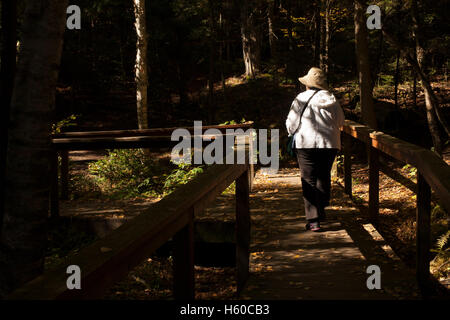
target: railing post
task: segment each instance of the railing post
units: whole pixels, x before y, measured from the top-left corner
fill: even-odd
[[[174,298],[178,300],[193,300],[195,296],[194,269],[194,208],[191,208],[189,214],[189,223],[174,236],[174,292]]]
[[[375,221],[378,217],[379,209],[379,153],[377,149],[371,146],[369,148],[369,215],[370,219]]]
[[[342,133],[342,138],[344,153],[344,183],[345,193],[346,193],[351,196],[352,194],[352,188],[351,161],[351,137],[347,134],[343,132]]]
[[[250,131],[250,136],[249,134],[248,138],[249,162],[249,170],[248,174],[249,184],[249,189],[250,191],[253,187],[253,180],[255,175],[253,159],[255,157],[253,156],[255,152],[255,156],[257,151],[253,149],[254,145],[253,144],[253,140],[257,138],[253,136],[253,129],[252,127]]]
[[[417,279],[422,292],[426,293],[430,278],[430,270],[429,272],[430,264],[430,222],[431,200],[431,191],[430,187],[420,172],[418,170],[417,175],[417,196],[416,219],[416,269]]]
[[[61,177],[61,199],[67,200],[68,198],[68,193],[69,173],[69,163],[68,150],[62,150],[61,152],[60,150],[61,164],[61,173],[60,171]]]
[[[50,214],[52,218],[56,218],[59,217],[59,197],[58,174],[58,154],[56,150],[52,151],[50,167],[51,174],[50,197]]]
[[[249,170],[247,169],[241,176],[236,179],[236,257],[237,288],[237,293],[240,294],[249,276],[249,261],[250,239],[250,223],[251,225],[249,206]]]

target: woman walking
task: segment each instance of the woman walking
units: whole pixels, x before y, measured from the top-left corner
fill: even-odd
[[[300,82],[306,86],[306,90],[298,95],[292,103],[286,122],[286,126],[289,136],[294,135],[293,140],[301,175],[303,194],[307,223],[306,228],[316,232],[320,230],[320,222],[325,220],[325,207],[329,205],[331,182],[331,167],[337,153],[341,148],[340,135],[340,128],[344,123],[344,112],[333,94],[329,92],[325,73],[320,68],[311,68],[306,76],[299,78]]]

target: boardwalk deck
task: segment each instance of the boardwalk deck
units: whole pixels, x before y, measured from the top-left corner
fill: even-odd
[[[406,267],[398,258],[370,223],[362,219],[349,198],[338,185],[333,185],[331,206],[327,207],[328,221],[323,227],[324,232],[316,233],[304,230],[305,221],[301,189],[300,177],[292,175],[294,171],[287,175],[282,172],[274,176],[265,177],[257,175],[250,203],[252,222],[251,275],[246,287],[241,295],[241,299],[281,299],[286,300],[309,299],[416,299],[420,297],[413,270]],[[369,290],[366,285],[366,280],[371,275],[366,273],[366,268],[370,265],[378,265],[381,269],[381,290]]]

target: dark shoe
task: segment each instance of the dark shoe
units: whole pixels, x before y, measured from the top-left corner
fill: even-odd
[[[305,228],[306,230],[310,230],[310,223],[308,222],[305,226]]]
[[[310,224],[309,222],[310,228],[310,230],[314,232],[316,232],[320,231],[320,223],[318,222],[311,222]]]

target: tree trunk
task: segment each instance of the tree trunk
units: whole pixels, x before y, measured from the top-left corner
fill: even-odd
[[[329,18],[331,8],[331,4],[332,0],[328,0],[326,1],[325,14],[325,32],[324,53],[324,66],[323,70],[326,74],[328,78],[329,68],[329,54],[330,36],[331,38],[330,31],[330,16]]]
[[[133,0],[134,4],[135,22],[135,26],[137,37],[137,47],[135,67],[136,94],[137,104],[137,113],[138,129],[148,129],[148,119],[147,90],[148,86],[147,63],[147,42],[146,19],[145,0]]]
[[[220,39],[219,52],[219,56],[220,74],[222,87],[222,91],[224,102],[225,104],[226,102],[226,87],[225,72],[225,68],[223,58],[224,43],[223,34],[224,36],[223,27],[223,15],[221,11],[219,14],[219,21]]]
[[[411,14],[413,22],[413,35],[415,42],[415,53],[417,60],[418,63],[421,69],[423,66],[423,60],[425,55],[425,51],[421,45],[422,41],[419,28],[420,28],[421,22],[418,10],[417,1],[418,0],[412,0],[411,3]]]
[[[313,53],[313,57],[314,65],[319,65],[320,63],[321,41],[321,26],[320,5],[320,0],[319,3],[315,3],[314,24],[314,36]]]
[[[292,28],[292,7],[291,0],[287,0],[286,2],[287,10],[287,22],[288,40],[288,45],[289,51],[290,53],[293,51],[293,47]],[[291,59],[291,57],[288,58]]]
[[[413,100],[414,108],[417,108],[417,77],[415,72],[414,70],[412,71],[413,75]]]
[[[423,75],[418,77],[422,80],[422,86],[427,86],[427,84],[424,84],[422,78],[426,78],[423,66],[423,61],[425,57],[425,51],[422,45],[422,37],[420,31],[421,21],[421,17],[419,13],[417,0],[412,0],[411,5],[411,12],[413,23],[413,35],[415,42],[415,48],[412,60],[417,61],[417,67],[422,71]],[[447,135],[447,137],[450,137],[450,128],[445,118],[441,113],[439,108],[439,104],[436,96],[435,96],[431,86],[429,83],[428,79],[426,79],[429,89],[424,91],[425,98],[425,102],[429,101],[429,106],[434,112],[438,120],[441,124]],[[434,119],[434,115],[430,114],[427,118]],[[437,137],[432,140],[441,143]],[[442,146],[438,148],[438,149],[442,149]],[[435,133],[438,134],[438,129]]]
[[[216,111],[215,109],[214,86],[214,76],[215,54],[215,37],[216,33],[214,11],[214,5],[212,0],[208,0],[209,10],[209,26],[210,30],[209,45],[209,66],[208,89],[208,101],[209,107],[208,120],[211,125],[215,120],[215,115]]]
[[[0,211],[0,235],[3,220],[4,186],[6,159],[8,136],[8,124],[10,116],[10,105],[13,88],[16,63],[17,20],[17,5],[16,0],[2,1],[2,44],[0,78],[0,102],[1,108],[0,112],[1,116],[0,129]]]
[[[377,128],[376,120],[373,103],[373,94],[372,96],[373,84],[371,78],[370,64],[369,59],[369,53],[365,12],[366,8],[364,1],[358,0],[354,0],[355,10],[354,20],[355,26],[356,55],[359,78],[360,92],[360,100],[362,120],[365,124],[374,129]]]
[[[55,0],[36,0],[27,2],[22,29],[22,40],[11,103],[11,115],[9,128],[4,218],[0,246],[0,295],[4,296],[13,289],[39,275],[42,271],[47,238],[46,226],[49,210],[51,147],[50,142],[51,124],[54,110],[55,96],[65,23],[67,1]]]
[[[398,93],[399,75],[399,65],[400,55],[400,51],[397,51],[396,65],[396,69],[394,79],[394,95],[395,107],[398,111]]]
[[[268,6],[268,28],[269,44],[270,48],[271,56],[272,59],[276,57],[277,55],[277,37],[276,37],[274,24],[275,14],[274,12],[276,7],[276,1],[269,1]]]
[[[326,26],[325,15],[322,16],[323,8],[324,8],[323,1],[320,1],[320,21],[321,19],[320,26],[320,49],[321,47],[320,54],[320,67],[323,71],[325,68],[325,58],[324,56],[325,50]]]
[[[380,30],[379,35],[379,45],[375,68],[373,83],[373,87],[378,86],[379,86],[379,81],[381,70],[381,61],[383,54],[383,45],[384,43],[383,34]]]
[[[245,67],[245,75],[253,77],[259,72],[260,66],[260,37],[256,23],[256,14],[255,1],[247,0],[243,0],[241,7],[241,33],[243,52],[243,56]]]

